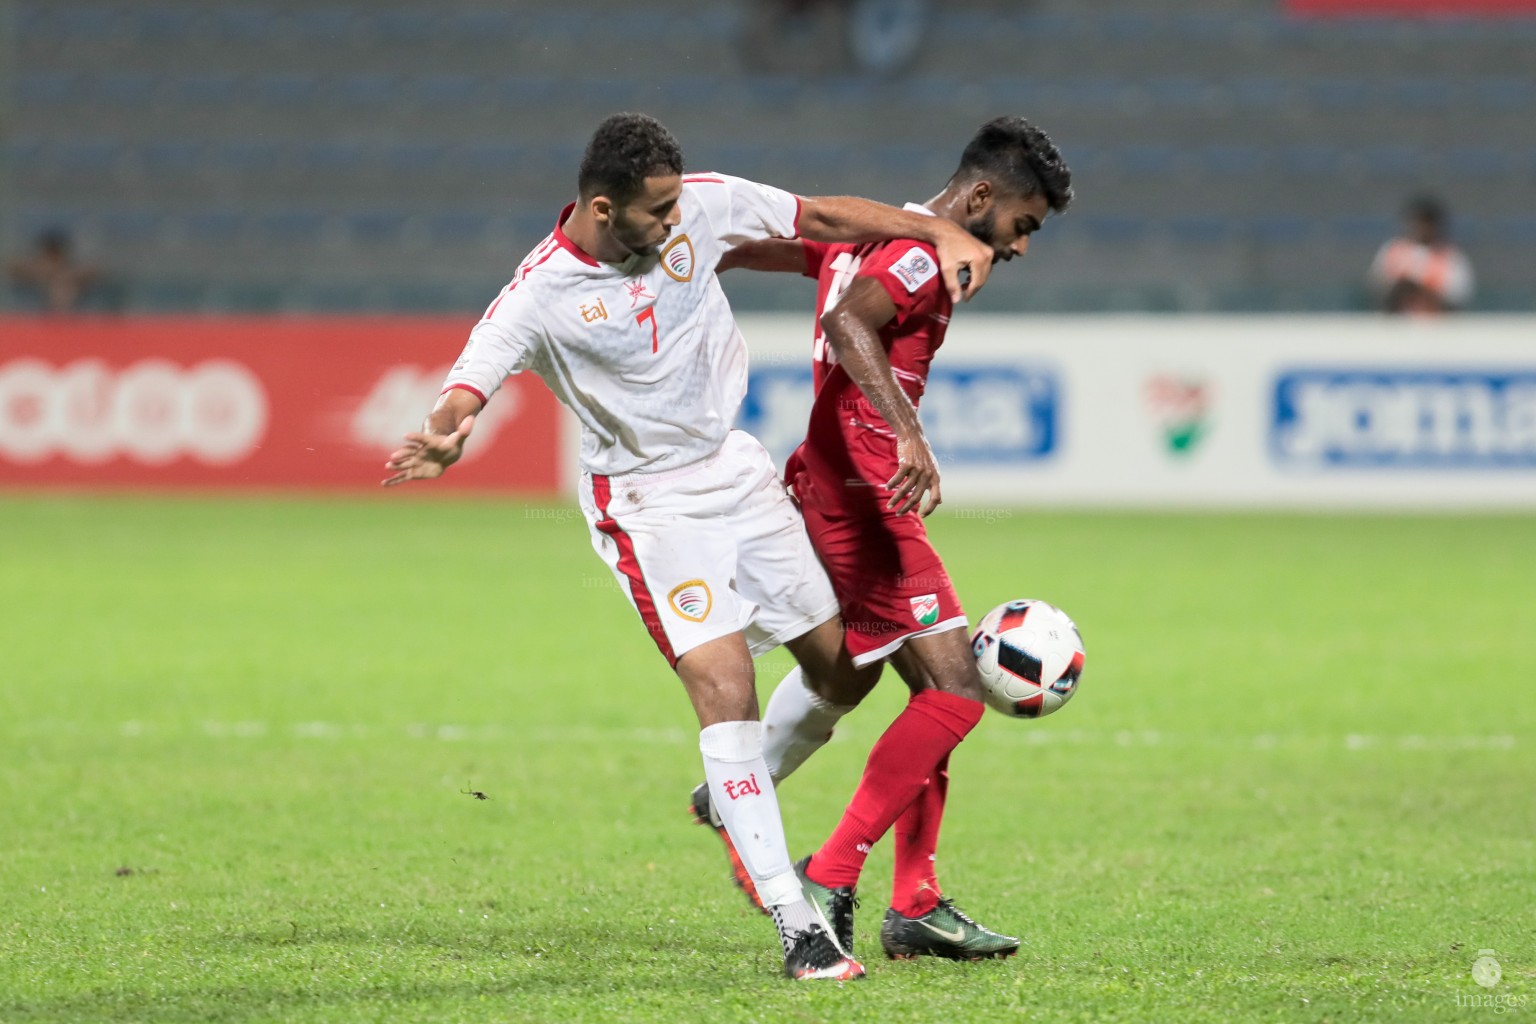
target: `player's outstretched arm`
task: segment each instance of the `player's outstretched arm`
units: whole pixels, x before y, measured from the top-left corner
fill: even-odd
[[[838,361],[897,436],[898,471],[886,484],[892,493],[886,508],[904,514],[917,506],[925,518],[942,502],[937,462],[924,434],[916,409],[898,382],[878,331],[896,315],[896,306],[888,293],[872,279],[858,276],[844,292],[835,306],[821,317],[821,327]]]
[[[949,219],[915,213],[857,197],[802,197],[797,229],[803,237],[814,241],[853,244],[897,238],[909,238],[926,242],[935,248],[946,287],[954,302],[967,301],[982,288],[990,272],[994,256],[992,248]]]
[[[807,265],[804,246],[801,240],[781,239],[774,238],[749,242],[735,246],[723,255],[716,269],[717,273],[738,268],[761,271],[805,274]]]
[[[384,467],[394,473],[382,481],[383,486],[395,486],[412,480],[437,478],[462,456],[464,443],[472,432],[475,416],[484,405],[477,396],[461,388],[452,388],[441,396],[436,406],[426,419],[420,432],[407,434],[401,447],[392,453]]]

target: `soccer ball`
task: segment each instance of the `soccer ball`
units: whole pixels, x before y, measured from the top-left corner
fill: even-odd
[[[1085,655],[1083,642],[1075,623],[1061,610],[1040,600],[1015,600],[996,607],[981,619],[971,641],[984,686],[986,702],[994,709],[1012,717],[1039,718],[1057,711],[1073,696],[1084,666]]]

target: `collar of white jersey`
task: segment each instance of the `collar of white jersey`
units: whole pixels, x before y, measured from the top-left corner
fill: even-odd
[[[571,240],[563,230],[563,226],[574,212],[576,204],[572,202],[563,209],[557,219],[553,234],[558,245],[565,249],[583,263],[595,267],[601,266],[600,262]]]
[[[904,210],[929,216],[937,216],[932,210],[923,205],[909,202],[904,204],[903,208]]]

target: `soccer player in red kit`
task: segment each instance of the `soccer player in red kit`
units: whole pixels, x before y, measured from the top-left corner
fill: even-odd
[[[935,874],[936,843],[947,791],[949,755],[983,715],[982,684],[967,637],[967,619],[922,521],[941,501],[938,467],[917,415],[931,361],[944,339],[952,309],[932,246],[911,239],[853,245],[774,240],[740,246],[720,266],[802,272],[819,280],[818,319],[813,352],[816,395],[806,440],[789,459],[785,475],[841,605],[845,649],[858,669],[856,689],[823,694],[794,672],[779,685],[764,716],[765,759],[778,782],[829,738],[833,724],[871,689],[888,660],[911,690],[911,700],[874,746],[853,799],[829,839],[796,866],[808,895],[820,905],[845,949],[852,949],[854,891],[870,847],[894,827],[896,842],[892,899],[880,932],[882,947],[893,959],[928,955],[971,960],[1012,955],[1019,941],[984,928],[943,896]],[[992,247],[995,262],[1023,255],[1049,212],[1066,210],[1073,197],[1069,170],[1050,138],[1023,118],[1005,116],[984,124],[965,149],[959,167],[939,196],[909,210],[952,220]],[[708,811],[695,795],[695,813],[701,820]]]

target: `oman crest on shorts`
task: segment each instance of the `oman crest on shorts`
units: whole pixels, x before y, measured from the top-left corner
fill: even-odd
[[[934,625],[938,619],[940,609],[937,594],[929,594],[909,599],[913,615],[918,624],[926,626]]]
[[[707,617],[712,607],[712,595],[706,581],[696,579],[684,582],[672,589],[668,595],[668,602],[676,614],[685,619],[695,622],[703,622]]]

